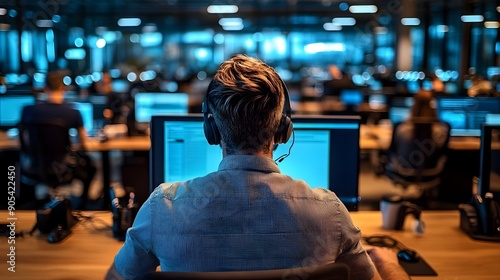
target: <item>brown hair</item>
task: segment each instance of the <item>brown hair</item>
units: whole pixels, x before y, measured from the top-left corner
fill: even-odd
[[[64,77],[63,73],[59,71],[52,71],[47,74],[45,87],[50,91],[64,90],[65,86],[63,81]]]
[[[221,64],[207,91],[206,101],[209,109],[212,113],[228,154],[241,153],[251,153],[257,151],[269,152],[270,147],[279,124],[284,104],[284,90],[281,79],[274,69],[257,58],[252,58],[245,55],[236,55]]]
[[[414,97],[414,103],[411,109],[411,118],[428,119],[437,119],[436,109],[432,105],[433,100],[433,95],[431,91],[421,90]]]

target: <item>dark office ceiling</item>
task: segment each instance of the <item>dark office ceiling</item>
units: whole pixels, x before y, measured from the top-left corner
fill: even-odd
[[[0,0],[0,8],[13,9],[17,10],[23,17],[21,24],[26,24],[41,19],[47,19],[56,14],[61,16],[61,20],[56,27],[63,29],[73,26],[79,26],[91,31],[99,26],[106,26],[111,29],[118,28],[117,20],[122,17],[138,17],[142,19],[142,26],[149,23],[154,23],[160,28],[166,28],[170,30],[191,30],[211,28],[216,29],[220,28],[217,21],[222,17],[231,15],[209,14],[206,10],[209,4],[231,4],[238,5],[239,9],[237,15],[245,20],[245,27],[250,29],[259,30],[270,28],[278,28],[290,30],[298,29],[319,28],[326,22],[337,16],[354,16],[348,12],[341,9],[340,3],[345,2],[350,5],[357,4],[375,4],[379,7],[377,14],[354,14],[358,23],[375,22],[383,25],[380,19],[382,15],[387,23],[399,16],[402,11],[401,3],[407,2],[416,6],[414,14],[422,13],[426,9],[444,9],[457,6],[470,5],[480,6],[490,2],[495,6],[500,5],[500,0],[464,0],[460,1],[438,0],[386,0],[380,1],[358,0],[212,0],[206,1],[196,0],[38,0]],[[7,14],[0,17],[0,22],[7,21]]]

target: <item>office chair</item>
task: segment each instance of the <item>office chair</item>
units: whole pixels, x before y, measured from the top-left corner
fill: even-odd
[[[447,158],[446,154],[450,135],[450,126],[448,123],[435,120],[430,121],[422,120],[409,120],[394,125],[392,137],[390,146],[387,152],[387,157],[385,164],[385,175],[391,180],[394,185],[400,186],[406,191],[410,185],[416,185],[421,192],[416,198],[421,206],[425,206],[429,200],[435,197],[436,190],[441,181],[440,176],[444,168]]]
[[[318,266],[298,268],[269,270],[241,271],[211,272],[159,272],[161,271],[147,273],[142,279],[147,280],[203,280],[207,279],[218,280],[273,280],[298,279],[319,280],[349,280],[349,268],[346,264],[340,263],[330,263]]]
[[[75,177],[76,172],[79,161],[77,154],[71,150],[71,144],[69,130],[61,121],[54,120],[52,121],[40,121],[18,124],[20,144],[21,148],[20,159],[21,181],[26,185],[35,187],[41,184],[47,185],[49,189],[54,190],[59,186],[65,185],[71,183]],[[84,189],[82,196],[87,195],[88,190]]]

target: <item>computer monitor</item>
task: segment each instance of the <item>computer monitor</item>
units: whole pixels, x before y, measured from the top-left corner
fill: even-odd
[[[359,116],[292,116],[294,135],[286,144],[280,144],[274,154],[276,158],[287,153],[293,142],[289,156],[277,165],[283,173],[289,175],[296,179],[304,179],[312,188],[319,187],[333,190],[350,211],[357,210],[359,199],[358,195],[359,165],[359,136],[360,120]],[[222,152],[219,146],[208,145],[203,130],[203,116],[199,114],[154,116],[151,121],[150,178],[150,192],[164,181],[169,183],[186,180],[205,175],[216,170],[222,158]]]
[[[21,95],[17,96],[8,94],[6,95],[0,95],[0,129],[7,130],[16,127],[20,120],[22,111],[25,106],[35,104],[35,96]]]
[[[178,93],[140,92],[135,95],[135,121],[141,123],[149,123],[152,115],[179,114],[187,114],[188,112],[189,98],[187,93]]]
[[[450,136],[474,136],[479,137],[481,134],[481,124],[486,122],[487,116],[491,114],[500,114],[500,98],[476,97],[442,97],[437,99],[437,110],[438,116],[441,120],[449,123],[451,127]]]
[[[355,89],[342,89],[340,92],[340,100],[346,105],[360,105],[363,101],[363,94],[361,90]]]
[[[389,109],[388,111],[389,119],[393,124],[402,122],[408,119],[410,115],[410,111],[412,106],[413,106],[414,101],[413,97],[391,97],[389,103]]]
[[[389,118],[392,124],[400,123],[403,122],[409,118],[410,114],[410,108],[406,107],[391,107],[388,112]]]
[[[478,190],[478,194],[480,194],[483,198],[487,192],[493,193],[495,200],[500,201],[500,129],[500,125],[494,125],[482,124],[481,127],[480,162],[480,168]]]
[[[94,133],[94,127],[93,108],[93,104],[88,102],[73,102],[69,105],[73,108],[79,111],[82,117],[84,125],[85,130],[89,135],[93,135]]]

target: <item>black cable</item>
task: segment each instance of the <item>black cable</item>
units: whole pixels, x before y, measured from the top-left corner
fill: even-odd
[[[400,250],[406,249],[406,247],[398,241],[390,236],[386,235],[371,235],[373,236],[369,236],[363,237],[364,240],[368,245],[381,247],[394,248]]]
[[[86,215],[79,211],[74,211],[73,213],[74,215],[81,224],[85,226],[85,225],[90,224],[95,230],[100,231],[112,230],[112,225],[108,224],[107,222],[100,218],[96,218],[95,215],[96,214]],[[97,225],[101,225],[102,226],[97,226]]]

